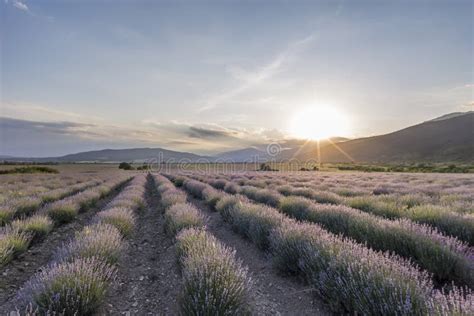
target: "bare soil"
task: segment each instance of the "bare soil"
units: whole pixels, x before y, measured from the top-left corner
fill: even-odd
[[[56,250],[64,243],[74,237],[75,232],[81,229],[90,222],[95,214],[99,211],[112,199],[119,193],[126,184],[123,184],[115,189],[104,198],[98,201],[94,207],[86,211],[79,213],[77,217],[73,222],[57,227],[47,235],[45,239],[34,244],[24,253],[20,255],[5,266],[0,272],[0,315],[8,314],[8,312],[15,310],[18,304],[15,295],[24,283],[34,274],[39,271],[51,261]]]
[[[188,195],[188,201],[198,207],[208,217],[207,230],[226,245],[236,249],[236,255],[248,268],[254,282],[253,294],[255,307],[255,313],[258,315],[328,315],[329,313],[325,310],[324,305],[311,294],[311,289],[293,277],[279,275],[272,265],[270,255],[263,252],[250,242],[232,231],[231,225],[223,221],[219,213],[213,211],[201,200],[195,199]]]
[[[119,270],[118,277],[110,290],[105,304],[98,314],[123,315],[174,315],[178,314],[177,300],[181,285],[181,279],[175,253],[174,240],[164,233],[164,223],[163,210],[159,205],[159,198],[153,181],[150,176],[147,183],[146,198],[146,207],[138,216],[136,232],[129,242],[129,248],[119,262]]]

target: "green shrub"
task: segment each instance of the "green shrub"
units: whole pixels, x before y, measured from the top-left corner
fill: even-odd
[[[26,167],[17,167],[12,169],[0,170],[0,174],[12,174],[19,173],[23,174],[30,173],[59,173],[59,171],[53,168],[40,166],[28,166]]]
[[[127,170],[134,170],[134,169],[130,163],[124,162],[122,162],[120,163],[118,168],[120,169]]]
[[[183,186],[186,179],[186,178],[182,176],[178,176],[173,179],[173,183],[177,186],[175,187],[179,187]]]

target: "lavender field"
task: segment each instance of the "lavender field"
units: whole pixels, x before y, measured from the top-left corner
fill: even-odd
[[[63,1],[0,0],[0,316],[162,316],[299,316],[310,315],[399,316],[474,316],[474,17],[474,2],[465,0],[357,1],[291,0],[227,1],[203,0]]]
[[[334,172],[256,172],[234,173],[167,172],[159,173],[130,171],[81,172],[80,168],[71,172],[49,175],[9,175],[2,178],[0,201],[0,264],[1,268],[0,298],[1,314],[34,315],[117,315],[128,312],[134,315],[160,314],[205,315],[294,315],[339,314],[390,315],[472,315],[474,311],[474,179],[471,175]]]

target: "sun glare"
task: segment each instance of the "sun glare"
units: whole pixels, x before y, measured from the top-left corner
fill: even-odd
[[[335,108],[329,107],[309,107],[295,114],[292,120],[290,129],[293,135],[300,138],[318,140],[325,139],[336,136],[347,136],[349,129],[349,122],[346,116]]]

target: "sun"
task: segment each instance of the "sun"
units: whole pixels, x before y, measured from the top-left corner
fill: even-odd
[[[316,106],[314,107],[308,107],[296,113],[292,119],[290,125],[290,131],[295,137],[314,140],[327,139],[336,136],[347,136],[349,129],[349,122],[346,116],[335,108],[327,106],[321,107]]]

